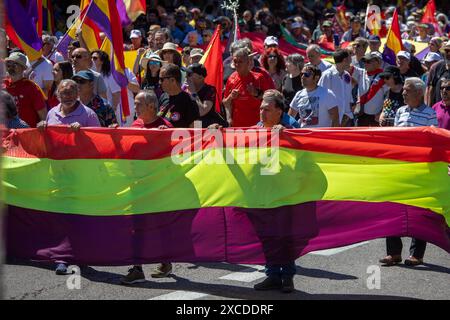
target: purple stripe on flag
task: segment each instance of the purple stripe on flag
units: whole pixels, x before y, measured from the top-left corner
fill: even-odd
[[[122,26],[127,26],[132,23],[127,13],[126,7],[124,1],[122,0],[116,0],[116,4],[121,21]]]
[[[384,50],[382,54],[383,60],[387,63],[391,65],[396,65],[396,56],[393,50],[385,46]]]
[[[421,51],[415,55],[418,60],[423,60],[430,51],[430,49],[428,46]]]
[[[5,8],[7,13],[8,19],[15,31],[18,37],[25,43],[32,48],[37,51],[41,50],[42,46],[42,42],[38,34],[36,29],[36,25],[38,18],[38,14],[36,5],[36,1],[30,0],[26,0],[26,7],[23,7],[20,1],[14,0],[4,0]]]
[[[162,262],[220,262],[257,264],[272,263],[285,263],[312,251],[332,248],[389,236],[412,236],[433,243],[450,253],[450,232],[443,216],[426,209],[394,203],[357,202],[353,201],[318,201],[270,209],[246,209],[233,207],[219,208],[208,208],[151,214],[112,216],[105,217],[43,212],[10,206],[6,221],[7,255],[13,257],[37,260],[87,265],[126,265]]]
[[[65,34],[60,40],[56,47],[56,51],[57,51],[63,55],[65,59],[68,59],[68,48],[69,44],[75,39],[71,38],[68,34]]]
[[[114,51],[113,44],[113,37],[110,20],[104,13],[97,5],[95,1],[90,5],[90,8],[86,14],[89,18],[96,22],[100,29],[104,32],[106,36],[111,42],[111,47]],[[121,88],[128,86],[128,80],[125,75],[117,70],[114,62],[115,60],[115,56],[116,55],[112,54],[111,66],[112,72],[113,77]]]

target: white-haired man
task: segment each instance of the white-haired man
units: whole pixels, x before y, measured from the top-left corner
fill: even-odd
[[[438,126],[438,123],[435,110],[428,106],[424,102],[424,97],[426,86],[424,82],[419,78],[413,77],[405,80],[403,91],[403,97],[406,105],[398,109],[395,118],[394,126],[405,127],[428,126]],[[401,255],[402,249],[402,241],[400,237],[388,237],[386,240],[387,256],[379,261],[386,265],[395,265],[402,261]],[[413,238],[411,242],[410,251],[410,257],[403,262],[407,265],[412,266],[423,264],[423,258],[426,247],[426,242],[419,239]]]

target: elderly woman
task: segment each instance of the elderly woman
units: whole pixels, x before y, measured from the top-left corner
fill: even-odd
[[[286,58],[286,69],[287,73],[284,78],[282,82],[282,92],[286,100],[287,106],[289,106],[295,95],[299,91],[303,89],[301,81],[301,71],[304,65],[304,57],[299,54],[295,53],[290,55]]]

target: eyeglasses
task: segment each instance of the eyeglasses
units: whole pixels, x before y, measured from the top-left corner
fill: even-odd
[[[270,59],[276,59],[279,57],[275,55],[271,55],[267,57]]]
[[[303,77],[308,78],[312,76],[312,73],[310,72],[302,72],[301,75]]]
[[[78,84],[86,84],[90,82],[89,80],[83,79],[74,79],[74,81]]]
[[[72,55],[72,59],[80,59],[85,58],[81,55]]]
[[[443,86],[445,87],[441,87],[440,90],[443,91],[450,91],[450,86]]]

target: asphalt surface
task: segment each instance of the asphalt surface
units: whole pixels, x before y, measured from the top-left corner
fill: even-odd
[[[350,247],[309,254],[297,260],[297,274],[294,279],[296,291],[288,295],[277,291],[255,291],[252,286],[265,278],[260,266],[247,266],[218,263],[201,264],[179,263],[174,264],[174,272],[170,277],[162,279],[153,279],[149,276],[155,265],[143,266],[148,281],[134,286],[120,286],[120,278],[127,273],[128,267],[86,267],[81,270],[81,278],[72,278],[55,275],[53,267],[11,259],[3,266],[2,285],[4,298],[17,300],[28,299],[103,299],[146,300],[151,299],[162,300],[166,299],[209,300],[240,299],[278,300],[285,299],[310,300],[323,299],[450,299],[450,255],[436,246],[429,244],[425,255],[425,264],[417,267],[408,267],[401,265],[390,267],[381,267],[377,260],[385,256],[385,242],[382,238]],[[404,238],[403,258],[408,257],[410,239]],[[69,289],[67,285],[69,279],[73,289]],[[76,288],[78,279],[80,289]]]

